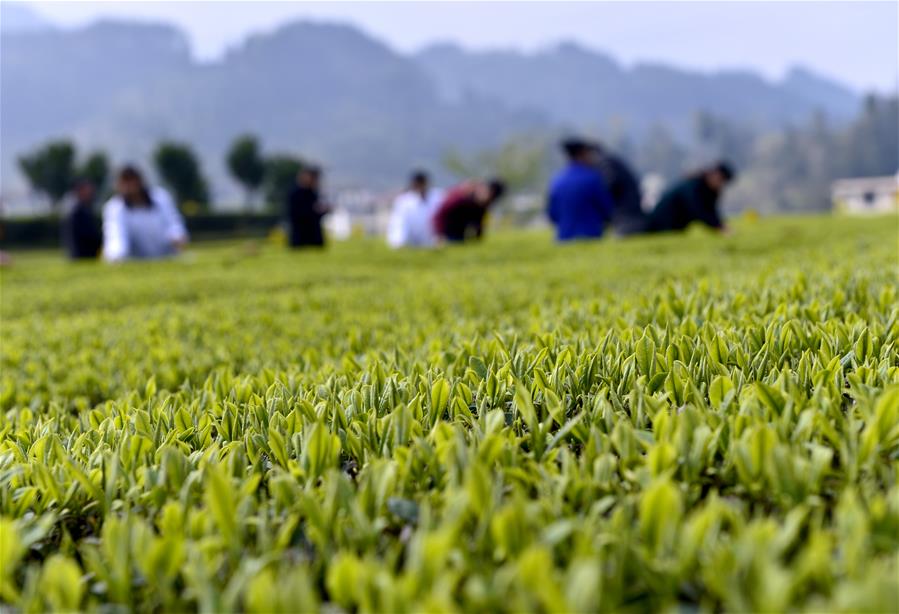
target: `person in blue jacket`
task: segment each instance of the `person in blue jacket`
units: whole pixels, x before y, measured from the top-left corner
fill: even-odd
[[[613,203],[605,181],[596,166],[594,158],[595,145],[580,139],[568,139],[561,144],[570,163],[552,180],[549,193],[548,216],[556,228],[557,241],[600,238],[603,234],[605,225],[612,219]]]

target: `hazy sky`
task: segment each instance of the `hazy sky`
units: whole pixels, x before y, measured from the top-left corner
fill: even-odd
[[[452,41],[476,49],[502,47],[532,50],[563,40],[574,40],[592,48],[608,51],[625,62],[656,60],[699,69],[752,68],[776,79],[792,65],[801,64],[861,89],[896,90],[899,67],[899,4],[895,0],[882,2],[627,2],[537,2],[529,3],[505,2],[134,2],[121,0],[110,2],[25,2],[46,18],[62,26],[78,26],[103,16],[169,21],[190,33],[197,57],[212,60],[253,32],[270,30],[291,19],[308,18],[352,23],[403,51],[414,50],[433,42]]]

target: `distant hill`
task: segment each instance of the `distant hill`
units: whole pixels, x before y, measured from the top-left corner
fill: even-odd
[[[857,94],[835,80],[824,77],[805,69],[795,66],[786,76],[782,83],[783,89],[838,118],[846,118],[854,116],[859,111],[860,98]]]
[[[24,146],[49,136],[70,134],[77,138],[91,140],[96,135],[91,129],[93,122],[106,116],[117,107],[139,101],[136,111],[155,107],[160,100],[176,95],[159,87],[168,79],[189,73],[193,68],[188,40],[176,28],[160,25],[134,25],[118,22],[101,22],[85,29],[7,33],[3,35],[0,62],[2,85],[2,128],[5,150]]]
[[[676,133],[686,133],[694,113],[700,109],[763,128],[806,119],[818,109],[837,120],[850,119],[859,109],[859,98],[856,93],[837,83],[802,69],[795,69],[781,83],[772,83],[751,72],[731,71],[700,73],[658,64],[638,64],[632,68],[623,67],[609,56],[571,43],[531,54],[509,51],[468,52],[455,45],[435,45],[424,50],[415,57],[434,79],[444,99],[456,100],[472,94],[500,100],[511,106],[531,108],[543,112],[556,122],[604,127],[613,123],[633,133],[643,133],[655,123],[664,123]]]
[[[2,167],[3,189],[22,184],[14,159],[21,152],[47,139],[70,136],[84,147],[102,147],[111,151],[115,160],[146,162],[155,143],[163,137],[188,141],[204,156],[204,166],[226,199],[230,188],[222,160],[226,147],[235,136],[248,131],[259,135],[267,151],[305,155],[322,161],[342,183],[361,182],[392,185],[414,164],[436,164],[444,150],[452,146],[474,149],[498,143],[509,134],[543,127],[549,124],[539,113],[508,108],[500,101],[471,99],[462,104],[442,103],[431,78],[415,60],[395,53],[389,47],[349,26],[295,22],[269,34],[252,37],[216,64],[193,63],[185,35],[170,26],[105,21],[80,30],[4,34],[0,66],[0,129],[3,135]]]
[[[53,25],[27,6],[21,3],[4,0],[0,5],[0,32],[6,33],[52,29]]]
[[[257,133],[268,152],[291,152],[316,158],[331,170],[332,179],[341,184],[396,185],[411,166],[423,164],[438,170],[440,157],[448,149],[474,150],[489,147],[520,133],[552,133],[575,128],[602,130],[615,124],[639,135],[658,122],[685,132],[697,110],[704,109],[756,124],[777,125],[802,120],[820,108],[839,121],[860,104],[854,92],[800,69],[781,83],[771,83],[751,73],[702,74],[659,65],[624,68],[611,57],[570,44],[535,54],[503,52],[473,53],[449,45],[433,47],[413,56],[401,55],[374,38],[346,25],[296,22],[269,33],[254,36],[213,64],[194,62],[186,35],[169,25],[106,21],[76,30],[39,28],[4,30],[0,58],[0,130],[3,136],[0,177],[4,193],[21,193],[24,184],[14,161],[19,154],[50,138],[71,137],[84,149],[99,147],[109,150],[115,162],[131,161],[146,164],[154,144],[163,137],[191,142],[202,156],[219,200],[237,198],[238,191],[229,180],[222,161],[226,147],[238,133]]]

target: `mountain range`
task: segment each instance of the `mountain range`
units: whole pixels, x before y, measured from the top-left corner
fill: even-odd
[[[601,135],[615,130],[639,137],[658,124],[687,139],[696,113],[701,110],[766,129],[804,121],[820,110],[838,123],[856,114],[861,95],[838,83],[797,67],[778,83],[744,71],[704,73],[657,64],[623,65],[608,55],[567,42],[532,54],[513,51],[472,52],[446,43],[403,55],[351,25],[294,21],[268,33],[252,36],[214,63],[195,62],[187,35],[170,25],[105,20],[79,29],[57,29],[23,19],[27,27],[3,27],[0,57],[0,186],[7,195],[23,192],[24,182],[16,166],[16,156],[52,138],[73,138],[81,150],[105,148],[116,163],[131,161],[146,164],[154,145],[164,138],[192,143],[221,201],[238,193],[228,178],[222,158],[233,137],[246,132],[257,134],[268,153],[292,153],[321,161],[339,185],[395,186],[415,164],[437,169],[446,150],[471,151],[491,147],[519,134],[555,135],[580,129]]]

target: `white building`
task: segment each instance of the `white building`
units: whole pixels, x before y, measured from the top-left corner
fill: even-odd
[[[834,212],[856,215],[893,213],[899,211],[899,173],[893,176],[844,179],[836,181],[832,184],[831,193],[833,208]]]

